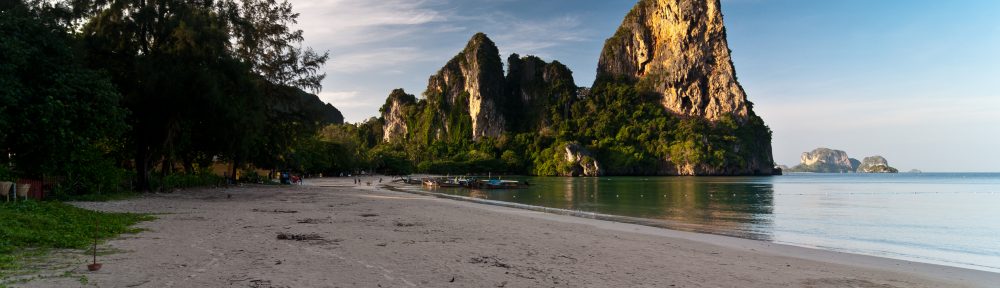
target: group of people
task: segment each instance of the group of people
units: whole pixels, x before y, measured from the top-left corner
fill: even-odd
[[[354,177],[353,180],[355,185],[359,185],[363,182],[360,178]],[[364,182],[367,186],[371,186],[372,182],[373,181],[366,181],[368,182]],[[384,178],[379,177],[378,179],[378,183],[382,183],[383,179]]]

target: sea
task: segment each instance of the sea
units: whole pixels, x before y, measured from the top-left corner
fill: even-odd
[[[935,173],[853,174],[790,173],[782,176],[752,177],[506,177],[504,179],[527,181],[531,185],[525,189],[503,190],[473,190],[462,188],[428,188],[414,185],[405,189],[420,189],[432,192],[642,219],[644,224],[672,229],[752,239],[784,244],[996,272],[1000,272],[1000,173]]]

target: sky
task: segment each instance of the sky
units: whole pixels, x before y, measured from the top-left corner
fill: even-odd
[[[773,146],[775,162],[791,166],[798,164],[801,153],[819,147],[845,150],[852,159],[881,154],[900,171],[1000,172],[1000,23],[1000,1],[841,0],[837,1],[775,0],[722,0],[722,10],[737,75],[756,111],[774,131]],[[573,72],[578,86],[589,86],[594,80],[597,62],[604,40],[613,34],[635,1],[627,0],[378,0],[289,0],[300,15],[298,27],[304,30],[304,45],[330,53],[321,99],[339,108],[348,122],[359,122],[375,116],[391,90],[399,87],[419,97],[426,87],[428,78],[460,51],[475,32],[485,32],[497,45],[504,60],[511,52],[564,62]]]

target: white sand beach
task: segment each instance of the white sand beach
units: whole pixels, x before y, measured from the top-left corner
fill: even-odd
[[[355,186],[350,178],[308,179],[305,186],[250,186],[226,189],[200,189],[148,195],[128,200],[74,205],[105,211],[155,213],[159,219],[138,224],[147,231],[107,242],[101,249],[119,251],[97,259],[105,265],[98,273],[85,271],[89,258],[79,254],[78,264],[66,271],[40,271],[49,275],[76,275],[64,277],[46,277],[13,286],[18,287],[470,287],[988,287],[1000,282],[1000,274],[776,244],[765,242],[537,212],[391,191],[381,186]]]

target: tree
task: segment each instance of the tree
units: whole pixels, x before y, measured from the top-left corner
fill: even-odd
[[[91,66],[108,71],[124,96],[123,104],[131,113],[128,122],[134,128],[127,139],[134,152],[134,162],[141,190],[148,188],[148,178],[153,165],[160,162],[162,174],[170,173],[178,160],[190,173],[193,162],[203,162],[218,156],[231,162],[233,174],[247,160],[272,168],[285,164],[288,154],[299,141],[308,141],[324,123],[344,121],[339,111],[303,90],[319,91],[323,75],[319,70],[328,57],[297,46],[303,40],[302,31],[289,29],[298,16],[287,1],[261,0],[236,1],[182,0],[131,1],[127,0],[78,0],[76,10],[81,15],[92,15],[82,29]]]
[[[129,122],[133,128],[129,140],[134,152],[134,163],[139,179],[139,189],[147,189],[149,172],[158,160],[163,173],[169,173],[178,159],[189,167],[194,158],[220,155],[238,159],[247,154],[256,133],[265,122],[263,109],[264,105],[249,65],[230,54],[230,23],[219,16],[211,1],[182,1],[178,0],[146,1],[123,1],[93,4],[102,7],[84,26],[83,32],[92,66],[111,72],[116,85],[124,95],[124,106],[131,111]]]
[[[94,182],[99,180],[92,177],[76,177],[82,171],[102,171],[114,168],[114,163],[106,161],[105,154],[118,149],[117,139],[127,128],[124,122],[126,112],[117,105],[121,98],[107,75],[85,67],[74,49],[79,44],[70,35],[69,30],[51,6],[32,6],[19,0],[0,6],[0,88],[0,141],[0,152],[10,156],[21,176],[38,177],[48,175],[65,176],[80,189],[92,189]]]
[[[267,83],[278,86],[288,86],[318,92],[325,75],[319,71],[328,58],[328,53],[318,54],[310,48],[303,49],[299,46],[304,39],[302,30],[294,30],[289,27],[296,24],[299,14],[292,11],[292,5],[285,0],[244,0],[239,3],[231,1],[220,2],[220,13],[226,17],[232,25],[231,34],[236,43],[233,48],[235,55],[250,65],[252,72],[262,76]]]
[[[328,53],[319,54],[308,48],[303,49],[300,45],[304,39],[302,30],[294,30],[290,26],[296,24],[299,14],[293,12],[291,4],[286,1],[268,0],[245,0],[239,2],[225,1],[219,2],[219,14],[228,21],[231,28],[229,32],[234,44],[231,48],[232,54],[248,65],[253,73],[259,76],[258,88],[266,99],[265,122],[272,124],[262,131],[259,139],[262,143],[250,157],[268,168],[279,168],[290,155],[286,155],[299,141],[308,141],[323,125],[331,123],[342,123],[343,118],[339,111],[328,105],[324,106],[318,98],[303,91],[319,92],[325,75],[319,71],[328,58]],[[236,156],[233,160],[233,172],[242,159]]]

